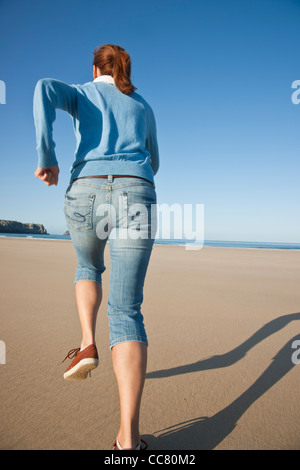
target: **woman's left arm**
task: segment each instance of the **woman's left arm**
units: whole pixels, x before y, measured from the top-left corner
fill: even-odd
[[[38,81],[34,90],[33,107],[33,113],[36,132],[36,148],[38,155],[38,167],[34,175],[41,179],[48,185],[57,184],[59,171],[55,151],[55,143],[52,136],[53,132],[53,124],[56,118],[56,109],[61,109],[68,112],[70,115],[75,116],[77,112],[77,92],[76,87],[55,79],[47,78]]]

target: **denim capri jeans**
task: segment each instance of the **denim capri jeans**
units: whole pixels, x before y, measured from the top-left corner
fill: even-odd
[[[75,274],[75,283],[81,280],[90,280],[102,284],[102,275],[106,268],[104,264],[104,252],[107,242],[109,243],[110,261],[110,276],[108,306],[108,312],[110,335],[110,349],[118,343],[129,341],[136,341],[148,344],[141,307],[143,300],[143,291],[145,278],[155,238],[157,218],[155,185],[145,180],[134,177],[125,177],[117,178],[110,175],[104,178],[85,178],[71,181],[64,196],[64,212],[72,242],[76,252],[78,265]]]

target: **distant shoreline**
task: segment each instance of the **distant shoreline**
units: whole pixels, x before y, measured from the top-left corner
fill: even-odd
[[[277,250],[300,251],[300,243],[266,242],[256,242],[234,241],[210,240],[205,240],[203,247],[218,247],[248,249],[260,249]],[[22,234],[0,233],[0,238],[11,238],[43,240],[60,241],[71,241],[70,235],[40,234]],[[156,239],[154,242],[155,245],[168,246],[180,246],[184,247],[188,245],[196,247],[202,244],[197,244],[190,240],[179,240],[165,239],[167,240]]]

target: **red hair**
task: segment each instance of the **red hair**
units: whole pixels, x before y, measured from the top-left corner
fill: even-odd
[[[131,82],[131,60],[129,54],[120,46],[109,44],[107,44],[95,49],[93,53],[94,56],[93,65],[99,68],[102,75],[109,75],[113,77],[117,88],[124,94],[130,94],[136,89]]]

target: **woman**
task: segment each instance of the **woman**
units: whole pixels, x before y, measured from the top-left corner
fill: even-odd
[[[70,234],[77,256],[78,264],[75,275],[75,294],[82,332],[81,346],[70,351],[67,357],[73,360],[63,376],[67,380],[85,379],[98,364],[98,355],[95,339],[96,316],[102,300],[102,274],[105,270],[104,261],[104,251],[108,236],[111,264],[108,310],[113,366],[119,388],[121,419],[120,426],[114,446],[116,450],[131,449],[141,450],[145,444],[139,437],[139,412],[146,371],[148,342],[141,310],[144,282],[155,236],[156,198],[154,178],[159,166],[159,157],[154,114],[148,103],[136,92],[131,82],[131,61],[126,51],[119,46],[108,44],[95,49],[93,64],[93,81],[80,85],[70,85],[54,79],[40,79],[36,85],[33,105],[38,157],[38,167],[34,175],[49,185],[57,185],[59,171],[52,134],[57,108],[67,111],[72,117],[77,144],[70,182],[65,194],[64,212]]]

